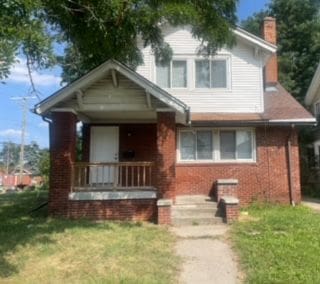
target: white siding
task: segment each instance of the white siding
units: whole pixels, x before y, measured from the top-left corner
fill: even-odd
[[[167,41],[172,48],[174,53],[174,58],[187,59],[188,87],[185,89],[168,89],[167,91],[181,100],[190,106],[192,112],[216,112],[221,113],[232,112],[241,113],[250,112],[252,113],[263,112],[263,93],[262,70],[262,59],[259,55],[255,56],[253,47],[239,41],[231,50],[225,49],[218,51],[217,56],[228,58],[230,73],[230,84],[228,89],[206,89],[204,90],[196,89],[194,85],[194,60],[199,57],[197,54],[199,48],[200,42],[192,37],[192,35],[188,28],[167,28],[164,31],[166,43]],[[143,49],[144,61],[144,65],[138,67],[136,71],[155,83],[155,67],[154,58],[149,47]]]

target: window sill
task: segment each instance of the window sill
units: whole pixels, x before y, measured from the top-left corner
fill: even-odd
[[[201,162],[197,161],[178,161],[176,164],[177,167],[199,166],[218,166],[227,165],[229,166],[234,165],[238,166],[245,165],[250,165],[255,166],[257,165],[257,161],[214,161],[210,162],[206,161]]]

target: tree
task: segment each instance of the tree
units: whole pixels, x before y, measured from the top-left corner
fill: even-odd
[[[47,26],[44,21],[44,11],[42,5],[41,0],[1,0],[0,5],[0,81],[8,77],[10,72],[10,66],[16,62],[16,56],[21,52],[26,58],[27,65],[30,75],[33,68],[46,68],[53,65],[56,61],[54,56],[52,47],[53,37],[51,36]]]
[[[241,23],[244,28],[260,36],[260,29],[264,16],[268,15],[277,18],[277,24],[278,50],[279,74],[279,80],[292,94],[295,97],[302,103],[320,58],[320,25],[319,14],[320,0],[272,0],[267,9],[253,15]]]
[[[39,160],[39,165],[38,163],[39,171],[40,175],[42,176],[44,180],[44,184],[47,185],[48,185],[50,170],[50,166],[49,151],[47,150],[43,152]]]
[[[235,15],[237,0],[204,0],[200,1],[162,0],[111,0],[105,1],[89,0],[3,0],[0,5],[0,79],[6,78],[9,74],[9,68],[13,64],[17,52],[21,51],[26,55],[28,68],[39,68],[51,66],[54,62],[52,47],[53,41],[60,41],[66,46],[65,55],[56,57],[63,68],[63,80],[69,82],[79,77],[94,67],[111,58],[116,59],[133,67],[143,62],[140,51],[138,41],[144,45],[150,44],[160,63],[167,62],[171,57],[172,51],[169,45],[164,42],[161,26],[168,23],[173,26],[182,25],[190,25],[194,36],[203,40],[203,51],[207,54],[213,54],[217,49],[226,44],[232,44],[233,38],[230,28],[236,21]]]
[[[64,40],[68,43],[65,56],[59,59],[63,66],[63,81],[71,81],[110,58],[116,59],[133,67],[142,63],[142,57],[138,44],[138,37],[144,46],[150,44],[152,49],[160,63],[167,62],[171,57],[172,51],[169,45],[164,42],[161,29],[161,25],[168,23],[173,26],[190,24],[194,36],[204,41],[203,51],[210,55],[220,47],[226,44],[231,44],[233,38],[229,26],[235,24],[236,18],[235,14],[237,0],[219,0],[186,1],[174,0],[169,1],[163,0],[111,0],[107,1],[67,0],[55,1],[43,0],[48,21],[62,35]]]
[[[48,151],[47,149],[41,149],[37,143],[33,141],[29,144],[25,145],[24,167],[29,170],[34,174],[39,174],[40,170],[39,162],[44,154],[45,156]],[[0,156],[1,166],[7,170],[7,166],[10,173],[19,166],[20,152],[20,145],[10,142],[5,142],[0,152]]]
[[[10,172],[18,165],[19,161],[19,157],[20,149],[19,145],[11,142],[4,142],[2,146],[2,148],[0,152],[0,158],[1,164],[5,170],[6,171]]]

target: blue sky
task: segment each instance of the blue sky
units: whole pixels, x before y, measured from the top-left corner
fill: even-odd
[[[0,85],[0,100],[1,104],[0,119],[0,143],[7,141],[11,141],[16,143],[20,143],[21,131],[22,109],[20,100],[12,100],[12,97],[24,96],[30,93],[30,86],[27,74],[24,60],[20,57],[20,61],[12,68],[10,78]],[[33,77],[36,87],[39,92],[42,99],[43,99],[61,87],[60,80],[61,68],[55,68],[53,69],[33,73]],[[26,142],[35,141],[42,147],[48,147],[48,125],[38,116],[28,112],[27,121]],[[238,18],[241,20],[246,18],[254,13],[263,9],[270,0],[240,0],[238,7]],[[29,109],[38,102],[37,99],[29,99]]]

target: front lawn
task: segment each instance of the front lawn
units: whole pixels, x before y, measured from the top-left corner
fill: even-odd
[[[178,260],[173,253],[174,237],[165,230],[155,225],[135,223],[122,223],[108,222],[96,223],[84,220],[76,221],[48,218],[45,208],[30,215],[28,211],[46,200],[46,193],[28,193],[6,194],[0,195],[0,283],[7,283],[155,283],[174,283],[176,279]]]
[[[274,206],[254,206],[249,209],[249,215],[246,221],[241,221],[235,224],[232,229],[232,237],[235,247],[239,254],[242,267],[247,277],[247,283],[320,283],[320,214],[312,212],[310,209],[300,206],[296,207]]]

